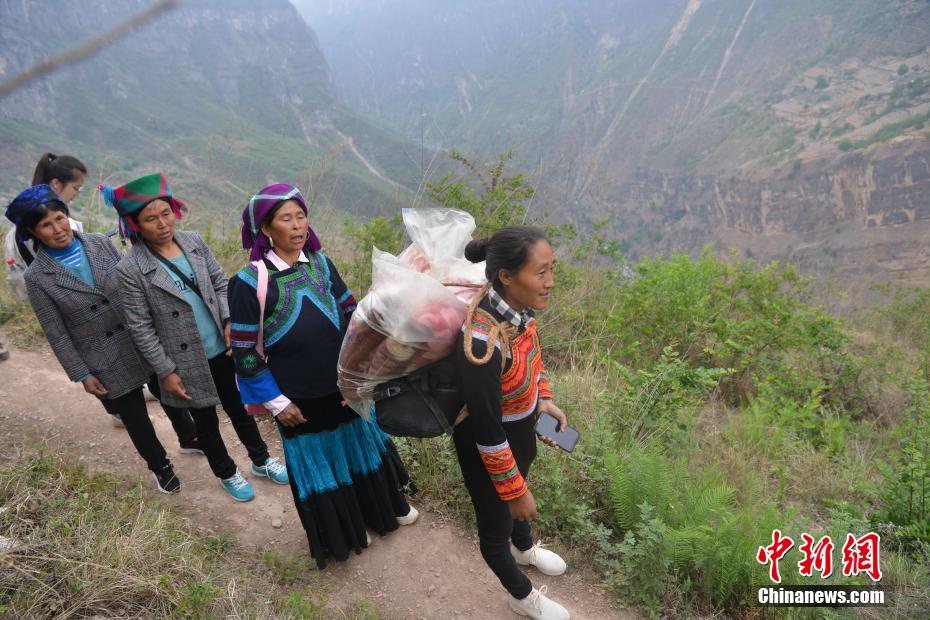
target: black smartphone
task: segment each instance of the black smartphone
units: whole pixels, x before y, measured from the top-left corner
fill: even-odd
[[[541,413],[538,418],[535,427],[536,435],[548,437],[554,440],[559,447],[568,453],[573,451],[580,437],[579,433],[576,429],[569,425],[561,432],[557,431],[558,421],[554,417],[547,413]]]

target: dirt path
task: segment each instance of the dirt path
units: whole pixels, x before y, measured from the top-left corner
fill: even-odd
[[[384,538],[376,537],[369,549],[343,563],[331,564],[320,577],[328,598],[329,615],[339,618],[363,597],[384,618],[512,618],[503,589],[481,559],[474,537],[436,514],[422,509],[419,522]],[[11,350],[11,360],[0,363],[0,434],[0,445],[9,445],[28,434],[75,455],[91,470],[104,470],[151,482],[151,476],[122,429],[114,428],[102,408],[77,384],[69,382],[51,352]],[[283,554],[310,554],[294,508],[289,489],[248,475],[248,460],[227,419],[221,426],[230,453],[253,483],[257,498],[243,505],[231,501],[214,477],[202,455],[181,455],[169,422],[157,403],[149,403],[150,416],[182,483],[182,493],[168,498],[196,525],[209,532],[225,531],[235,534],[244,548]],[[574,618],[600,619],[637,617],[612,607],[608,596],[590,575],[576,569],[571,564],[568,574],[554,579],[532,571],[528,574],[537,585],[548,584],[551,596],[568,606]],[[273,456],[282,456],[279,437],[271,426],[261,426]]]

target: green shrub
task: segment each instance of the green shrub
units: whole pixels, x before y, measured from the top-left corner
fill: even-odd
[[[670,346],[684,360],[695,367],[733,369],[733,374],[721,381],[722,392],[729,402],[741,403],[755,390],[753,378],[766,371],[790,367],[792,358],[798,351],[815,352],[817,357],[835,357],[847,341],[841,323],[810,302],[810,280],[800,275],[793,266],[773,262],[760,268],[751,260],[739,261],[732,254],[729,261],[721,261],[706,251],[697,259],[675,254],[669,258],[645,259],[634,267],[635,275],[619,288],[613,308],[607,319],[615,340],[612,356],[628,366],[650,369],[661,357],[663,349]]]
[[[909,386],[911,399],[904,423],[897,429],[902,439],[901,448],[892,467],[884,466],[885,482],[881,509],[876,522],[886,521],[898,526],[893,532],[896,539],[908,546],[930,545],[930,386],[924,377],[917,376],[911,379]]]
[[[623,538],[608,552],[617,560],[615,570],[606,581],[621,594],[652,608],[670,596],[676,584],[685,584],[707,607],[733,609],[746,606],[750,600],[753,582],[765,571],[754,560],[756,547],[771,535],[772,528],[785,526],[789,519],[771,504],[756,497],[741,505],[736,498],[736,491],[711,470],[696,470],[683,459],[673,459],[655,442],[633,442],[606,458],[612,525]]]

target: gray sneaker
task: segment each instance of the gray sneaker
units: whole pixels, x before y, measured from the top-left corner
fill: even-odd
[[[0,362],[5,361],[9,359],[10,355],[9,351],[5,349],[3,343],[0,343]]]

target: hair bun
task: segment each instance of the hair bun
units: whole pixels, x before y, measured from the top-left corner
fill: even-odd
[[[489,242],[489,238],[473,239],[466,245],[464,253],[466,259],[473,263],[479,263],[486,260],[487,254],[487,250]]]

